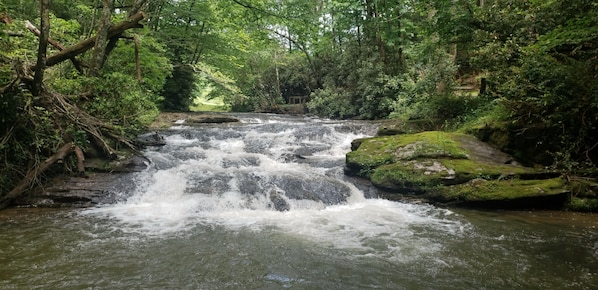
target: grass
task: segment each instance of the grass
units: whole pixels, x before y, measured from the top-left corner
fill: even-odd
[[[207,112],[205,111],[214,112],[226,112],[230,111],[229,106],[225,104],[221,98],[213,99],[209,99],[200,96],[195,98],[192,105],[190,106],[190,110],[196,112],[201,112],[199,111]]]

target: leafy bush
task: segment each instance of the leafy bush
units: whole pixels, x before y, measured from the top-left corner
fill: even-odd
[[[324,116],[334,118],[349,118],[357,115],[357,109],[351,101],[350,93],[339,90],[335,91],[331,88],[317,90],[311,94],[311,100],[307,105],[310,112],[321,116]]]
[[[422,42],[406,52],[409,69],[402,76],[399,82],[401,90],[394,102],[392,116],[404,119],[449,119],[454,118],[466,112],[468,108],[463,105],[469,101],[464,97],[455,96],[453,88],[457,71],[457,67],[450,54],[436,44],[431,42]]]
[[[94,88],[95,99],[91,102],[83,102],[84,109],[92,115],[100,119],[122,128],[123,132],[130,135],[136,134],[147,127],[157,116],[158,112],[157,104],[152,99],[151,95],[141,89],[135,78],[129,75],[118,72],[113,72],[104,75],[98,78],[86,78],[86,85]]]

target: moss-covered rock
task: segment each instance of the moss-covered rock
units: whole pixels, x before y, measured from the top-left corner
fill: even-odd
[[[584,189],[587,194],[571,197],[572,182],[560,177],[558,173],[544,172],[534,168],[521,166],[511,156],[496,149],[470,135],[437,131],[428,131],[412,134],[404,134],[360,139],[352,145],[353,151],[346,155],[346,174],[369,178],[375,186],[390,192],[422,197],[430,201],[471,206],[505,208],[566,208],[593,211],[598,205],[585,199],[592,198],[592,190]]]
[[[473,179],[463,184],[443,188],[436,193],[432,192],[429,195],[439,201],[456,202],[464,206],[485,207],[517,209],[525,208],[558,209],[562,208],[567,204],[569,193],[565,179],[558,177],[559,178],[545,179],[524,180],[518,179],[502,179],[488,180],[480,178]]]

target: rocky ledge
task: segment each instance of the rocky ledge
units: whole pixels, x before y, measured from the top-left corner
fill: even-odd
[[[142,156],[136,155],[129,151],[119,151],[117,160],[107,160],[90,156],[85,156],[85,176],[75,176],[69,173],[57,174],[47,182],[34,188],[14,201],[13,205],[24,207],[88,207],[108,203],[116,202],[127,197],[124,193],[133,189],[130,181],[132,177],[130,175],[145,169],[149,164],[149,160]],[[150,131],[157,131],[182,123],[189,125],[211,123],[219,123],[238,122],[238,119],[224,114],[187,112],[185,113],[161,113],[157,120],[149,127]],[[166,144],[159,131],[140,135],[134,143],[140,148],[151,146],[162,146]]]
[[[220,113],[206,112],[162,112],[158,117],[150,126],[150,129],[159,129],[168,128],[174,125],[193,125],[211,123],[225,123],[238,122],[239,120],[235,117],[228,115]]]
[[[14,201],[14,205],[22,207],[77,207],[77,208],[94,206],[100,204],[113,203],[126,197],[123,193],[132,190],[131,178],[131,174],[144,170],[149,165],[149,161],[141,156],[134,155],[128,151],[119,152],[121,157],[116,160],[106,160],[98,158],[91,158],[87,160],[85,165],[86,171],[85,176],[77,176],[70,174],[58,174],[42,185],[36,187]]]
[[[471,207],[510,209],[566,209],[586,211],[596,211],[598,207],[596,196],[598,185],[593,178],[567,178],[556,172],[551,172],[520,165],[512,157],[469,135],[436,131],[427,131],[418,133],[389,135],[355,140],[352,145],[352,151],[346,155],[346,174],[368,178],[377,187],[388,193],[387,197],[393,199],[408,197],[422,199],[428,202]]]

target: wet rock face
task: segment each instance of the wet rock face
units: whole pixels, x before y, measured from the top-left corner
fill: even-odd
[[[163,136],[162,136],[157,132],[151,132],[153,133],[149,133],[138,136],[135,141],[135,145],[141,148],[149,146],[164,146],[167,144],[166,143]]]
[[[471,206],[505,208],[559,208],[565,205],[569,192],[566,182],[557,176],[519,165],[512,157],[468,135],[435,131],[377,137],[359,140],[358,146],[353,146],[353,151],[347,154],[346,173],[370,179],[374,185],[387,191],[426,198],[430,201]]]
[[[109,162],[95,159],[89,160],[86,167],[87,172],[85,177],[73,176],[57,176],[44,184],[35,188],[28,193],[23,195],[14,201],[14,205],[24,207],[73,207],[78,208],[95,206],[99,204],[106,204],[113,203],[125,198],[124,192],[128,192],[132,191],[131,174],[144,170],[148,165],[147,160],[139,156],[132,156],[124,159]]]
[[[35,189],[15,201],[15,205],[25,207],[73,207],[77,208],[94,206],[100,204],[113,203],[119,201],[122,197],[122,193],[129,183],[125,181],[126,174],[97,173],[93,173],[86,177],[79,177],[65,176],[55,179],[41,187]]]

